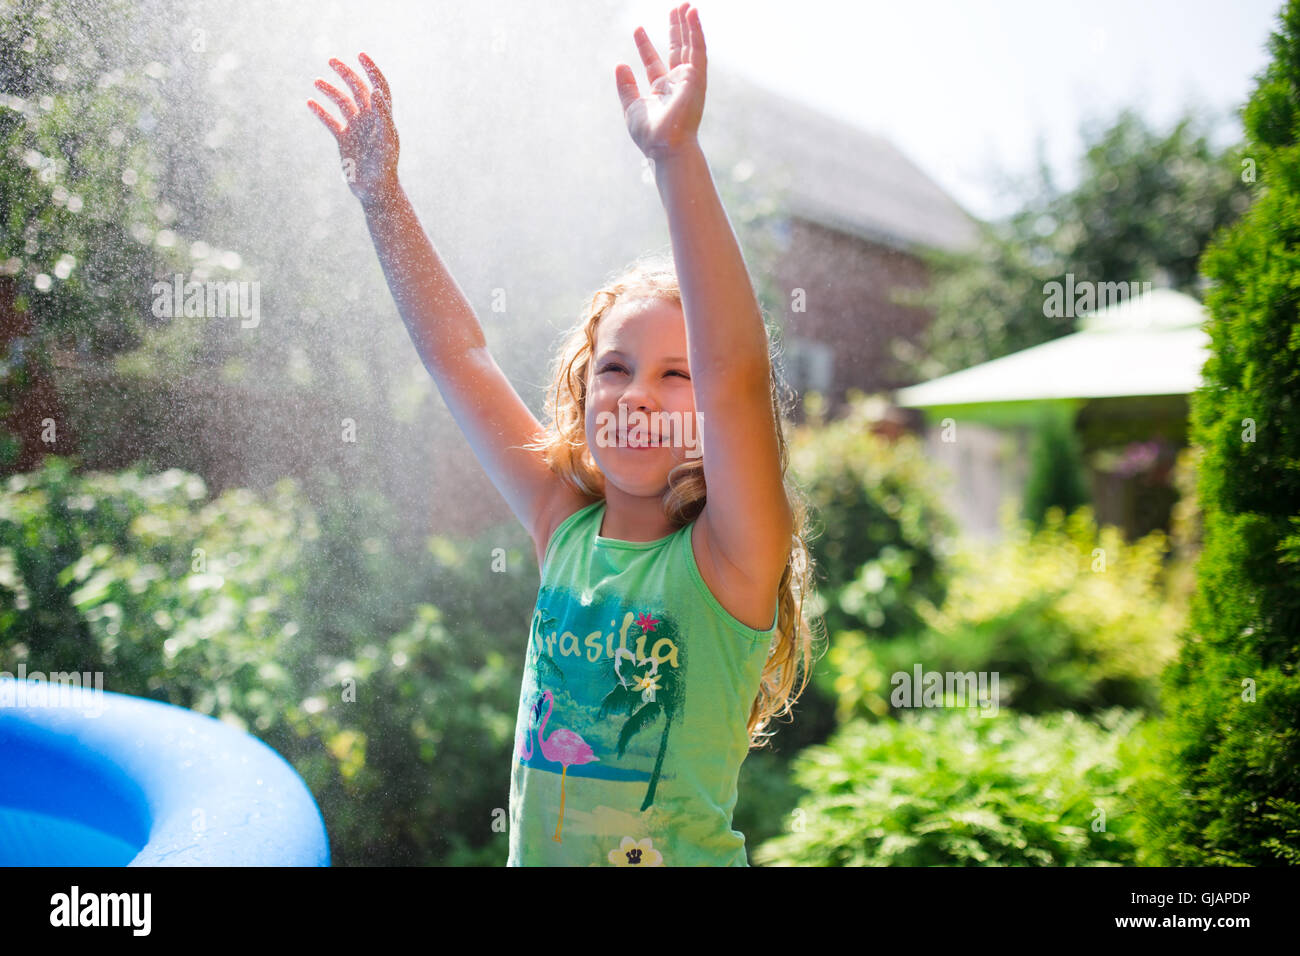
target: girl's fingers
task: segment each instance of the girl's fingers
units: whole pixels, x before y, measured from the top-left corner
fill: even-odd
[[[344,80],[352,91],[359,107],[365,109],[370,108],[370,95],[368,90],[358,74],[346,64],[336,58],[331,58],[330,63]]]
[[[391,104],[391,92],[387,80],[374,62],[365,52],[359,53],[359,58],[372,84],[378,92],[382,93],[384,99]]]
[[[621,104],[625,113],[629,106],[640,97],[634,73],[628,65],[620,63],[615,67],[615,77],[617,89]]]
[[[652,86],[661,77],[668,72],[643,27],[638,27],[634,33],[635,41],[646,69],[648,82]]]
[[[349,121],[358,114],[357,108],[351,100],[326,81],[318,78],[315,82],[316,87],[335,102],[342,111],[345,119]]]
[[[689,24],[689,34],[690,40],[688,61],[700,71],[706,70],[707,60],[706,47],[698,9],[692,7],[687,15],[687,20]]]
[[[669,59],[668,64],[670,69],[674,68],[682,62],[683,45],[682,40],[682,24],[680,8],[674,7],[670,12],[669,51]]]
[[[332,132],[336,139],[342,134],[343,128],[321,105],[312,100],[308,100],[307,105],[322,121],[328,129]]]

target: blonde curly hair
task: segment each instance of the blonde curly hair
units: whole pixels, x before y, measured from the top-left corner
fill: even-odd
[[[582,496],[605,498],[605,480],[587,446],[585,430],[587,377],[594,356],[600,322],[618,302],[660,298],[682,306],[680,289],[672,261],[658,256],[639,260],[592,295],[578,322],[568,331],[552,364],[546,402],[544,437],[523,446],[542,453],[551,470]],[[799,487],[786,477],[789,459],[785,431],[786,417],[774,362],[770,360],[773,418],[777,425],[781,471],[794,522],[790,553],[778,587],[778,623],[747,723],[751,749],[762,748],[775,733],[765,729],[774,718],[789,716],[811,677],[814,643],[824,641],[824,634],[815,634],[804,614],[804,600],[812,591],[814,564],[808,545],[810,504]],[[663,498],[664,514],[676,529],[697,519],[707,499],[703,454],[677,464],[668,474],[668,488]],[[769,339],[769,359],[774,359]]]

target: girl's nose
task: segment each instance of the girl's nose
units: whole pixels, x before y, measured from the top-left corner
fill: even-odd
[[[629,411],[636,410],[652,411],[657,405],[650,390],[638,383],[634,382],[625,389],[620,398],[620,404],[628,405]]]
[[[618,403],[627,407],[628,414],[639,411],[649,414],[656,410],[657,406],[649,397],[644,394],[629,395],[629,393],[625,393]]]

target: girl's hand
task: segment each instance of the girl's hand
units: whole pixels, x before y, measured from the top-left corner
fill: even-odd
[[[660,159],[694,143],[703,112],[706,80],[706,49],[698,11],[688,3],[684,3],[670,12],[669,64],[665,67],[644,29],[639,26],[634,35],[650,84],[649,91],[642,97],[631,68],[622,62],[616,66],[615,78],[629,131],[638,148],[650,159]]]
[[[335,57],[329,61],[351,89],[356,102],[322,79],[316,79],[315,86],[335,102],[343,112],[346,128],[313,99],[306,103],[334,135],[338,143],[344,174],[354,195],[364,203],[383,194],[396,185],[399,141],[391,113],[391,94],[387,81],[369,56],[363,52],[359,58],[374,87],[372,92],[353,70]]]

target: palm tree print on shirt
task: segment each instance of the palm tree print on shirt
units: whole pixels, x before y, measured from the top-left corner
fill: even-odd
[[[633,641],[633,646],[647,647],[663,637],[669,638],[677,648],[679,668],[657,660],[651,652],[638,659],[636,651],[623,648],[605,665],[615,685],[602,701],[600,717],[618,713],[628,714],[618,737],[618,756],[622,757],[632,738],[653,724],[660,715],[665,717],[657,754],[641,810],[647,810],[653,803],[673,723],[681,714],[684,704],[685,650],[672,623],[647,613],[638,615],[632,637],[645,637],[644,642]]]

